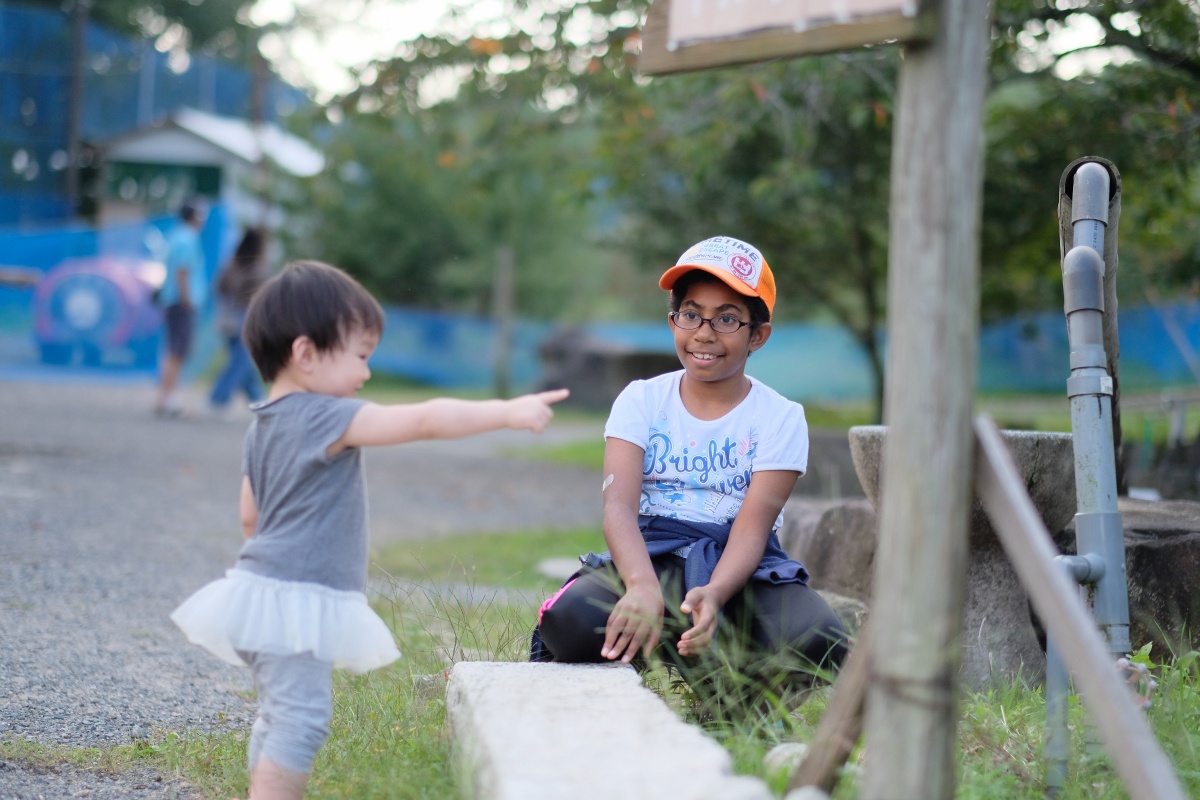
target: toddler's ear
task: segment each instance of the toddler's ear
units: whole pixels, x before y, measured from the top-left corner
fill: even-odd
[[[299,336],[292,342],[290,363],[303,370],[309,369],[316,362],[317,356],[317,352],[314,342],[307,336]]]

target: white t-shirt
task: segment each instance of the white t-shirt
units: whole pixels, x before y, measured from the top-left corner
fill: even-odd
[[[615,400],[605,428],[605,436],[629,441],[645,451],[640,513],[703,522],[731,523],[740,509],[753,472],[767,470],[806,471],[809,446],[807,427],[802,406],[785,398],[752,377],[750,394],[735,408],[718,420],[704,421],[691,416],[679,398],[682,370],[630,383]],[[773,526],[777,529],[783,520],[782,511]]]

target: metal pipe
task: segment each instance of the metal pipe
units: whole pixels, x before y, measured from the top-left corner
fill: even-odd
[[[1091,584],[1092,610],[1115,661],[1130,651],[1128,601],[1122,519],[1118,510],[1112,414],[1113,380],[1108,370],[1104,339],[1104,240],[1108,217],[1110,172],[1097,162],[1083,163],[1073,175],[1072,206],[1073,246],[1062,260],[1065,311],[1070,347],[1070,375],[1067,381],[1072,423],[1077,503],[1075,522],[1077,556],[1060,556],[1057,561],[1079,584]],[[1048,796],[1058,796],[1064,786],[1069,745],[1066,713],[1069,676],[1053,642],[1047,642],[1047,687],[1046,788]]]
[[[1110,178],[1108,170],[1098,162],[1088,162],[1081,165],[1074,174],[1071,194],[1072,204],[1072,217],[1073,246],[1089,246],[1104,258],[1104,239],[1108,221],[1108,213]]]
[[[1051,799],[1061,796],[1066,783],[1069,748],[1068,699],[1070,688],[1070,678],[1065,664],[1053,642],[1048,639],[1046,656],[1047,660],[1045,689],[1046,695],[1046,737],[1044,747],[1045,775],[1045,795]]]

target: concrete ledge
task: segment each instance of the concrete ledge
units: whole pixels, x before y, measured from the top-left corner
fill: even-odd
[[[774,794],[757,778],[733,775],[730,754],[699,729],[680,720],[661,698],[643,686],[634,669],[615,665],[573,665],[544,663],[458,662],[451,671],[447,694],[447,716],[468,796],[480,800],[662,800],[773,800]]]

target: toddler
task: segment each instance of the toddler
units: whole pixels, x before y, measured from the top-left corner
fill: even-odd
[[[368,361],[380,339],[385,319],[378,303],[359,283],[337,268],[314,261],[293,262],[260,289],[248,308],[244,331],[246,345],[270,391],[266,401],[252,406],[255,417],[245,436],[239,513],[246,540],[234,568],[187,599],[171,616],[189,638],[228,662],[251,667],[258,692],[259,712],[251,732],[248,757],[251,799],[302,798],[315,755],[328,736],[332,710],[332,669],[360,673],[386,665],[400,656],[389,630],[369,606],[365,595],[368,560],[367,502],[362,448],[430,439],[452,439],[504,428],[543,431],[553,415],[550,406],[568,396],[565,389],[505,400],[469,401],[443,398],[415,404],[378,405],[354,397],[370,375]]]

